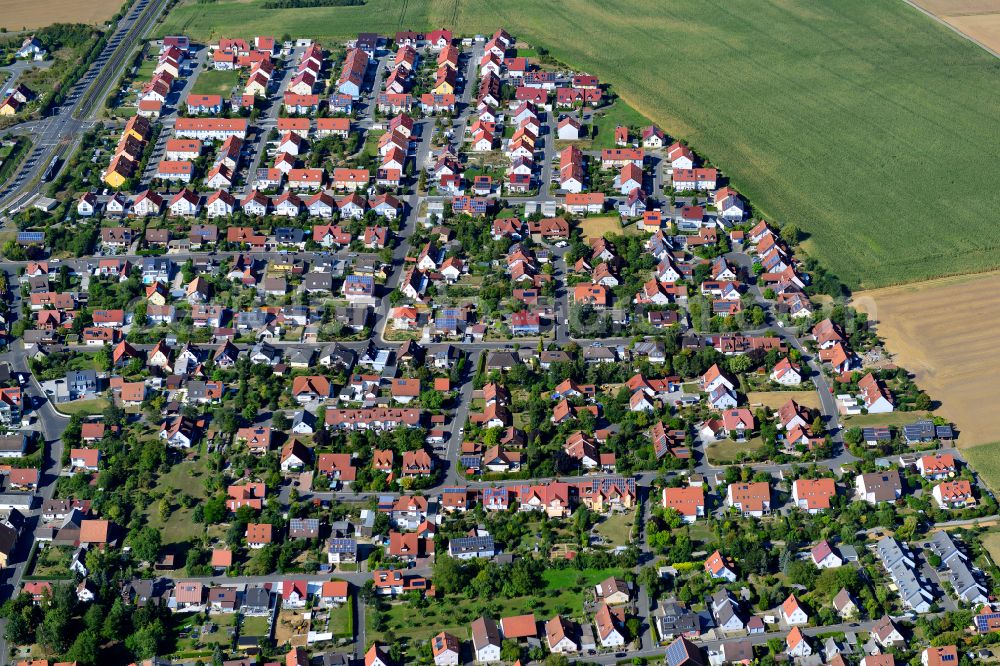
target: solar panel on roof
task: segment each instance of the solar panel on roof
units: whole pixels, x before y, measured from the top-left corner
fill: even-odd
[[[688,656],[686,647],[682,641],[678,640],[670,644],[666,650],[665,659],[668,666],[677,666],[683,663],[687,660]]]

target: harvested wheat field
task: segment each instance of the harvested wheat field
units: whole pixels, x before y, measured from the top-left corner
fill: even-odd
[[[990,14],[961,16],[949,16],[944,19],[948,23],[977,42],[996,52],[1000,52],[1000,12]]]
[[[915,4],[936,16],[976,42],[995,52],[1000,53],[1000,0],[914,0]]]
[[[1000,337],[1000,271],[984,274],[957,276],[927,282],[856,293],[853,304],[875,321],[877,330],[897,363],[915,374],[918,385],[941,404],[936,414],[953,421],[959,429],[958,445],[963,448],[998,440],[993,410],[987,403],[1000,393],[1000,356],[995,352]]]
[[[918,6],[940,17],[960,15],[984,14],[1000,12],[1000,0],[914,0]]]
[[[2,4],[3,10],[0,14],[0,27],[10,31],[39,28],[56,23],[71,23],[102,24],[112,17],[122,6],[122,0],[62,0],[56,3],[33,0],[3,0]]]

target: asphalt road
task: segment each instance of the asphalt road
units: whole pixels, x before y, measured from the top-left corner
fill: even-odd
[[[104,48],[82,78],[71,87],[63,104],[52,111],[51,116],[17,130],[30,134],[33,144],[32,149],[20,168],[0,190],[0,211],[15,212],[40,193],[46,184],[41,177],[55,158],[63,163],[76,147],[84,131],[91,126],[91,115],[116,84],[134,52],[167,4],[167,0],[137,0],[127,14],[119,21]]]
[[[32,376],[23,388],[25,404],[36,405],[34,412],[36,416],[39,436],[44,442],[44,452],[38,489],[35,494],[33,509],[27,516],[27,523],[10,558],[11,564],[0,572],[0,599],[5,600],[11,597],[20,586],[30,552],[40,526],[40,507],[43,501],[54,497],[55,483],[61,471],[61,461],[63,449],[62,435],[70,419],[58,413],[46,397],[37,381]],[[19,339],[0,359],[10,363],[12,371],[22,373],[29,372],[23,344]],[[4,634],[7,620],[0,620],[0,663],[7,663],[8,647]]]

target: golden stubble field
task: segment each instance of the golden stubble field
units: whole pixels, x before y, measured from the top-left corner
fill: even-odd
[[[995,402],[1000,392],[1000,272],[960,276],[857,293],[852,301],[855,306],[877,322],[877,330],[898,364],[916,374],[917,384],[942,404],[936,414],[955,422],[960,432],[958,446],[964,448],[1000,440],[1000,431],[997,427]]]
[[[40,2],[36,0],[1,0],[0,5],[0,26],[10,31],[27,30],[43,27],[56,23],[71,23],[102,24],[112,17],[123,4],[122,0],[61,0],[57,2]]]
[[[996,52],[1000,52],[1000,0],[912,0],[915,4],[936,16],[972,39]]]
[[[749,392],[746,397],[751,408],[762,406],[775,411],[779,409],[789,400],[795,400],[799,405],[811,409],[820,409],[819,397],[815,390],[810,391],[782,391],[760,392]]]

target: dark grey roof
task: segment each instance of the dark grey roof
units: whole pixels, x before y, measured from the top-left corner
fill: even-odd
[[[487,361],[487,368],[498,367],[511,367],[521,364],[519,357],[515,353],[504,351],[494,351],[489,354]]]
[[[697,632],[700,628],[700,619],[697,614],[675,601],[664,601],[657,619],[661,635],[665,637]]]
[[[13,551],[16,545],[18,537],[17,531],[10,526],[0,523],[0,552],[6,555],[10,555]]]
[[[356,554],[357,550],[357,543],[355,539],[343,538],[333,538],[328,540],[327,544],[329,553],[349,554]]]
[[[305,241],[305,233],[303,229],[284,227],[279,227],[274,230],[276,240],[280,243],[293,243],[297,244]]]
[[[296,348],[290,352],[288,359],[290,363],[301,363],[310,364],[313,358],[314,353],[311,348]]]
[[[314,536],[318,535],[320,526],[319,520],[314,518],[308,518],[304,519],[294,518],[289,521],[289,534],[294,537],[297,536]]]
[[[908,441],[929,441],[935,438],[935,429],[931,420],[921,420],[903,427],[904,435]]]
[[[464,553],[474,553],[491,552],[495,550],[495,545],[493,537],[489,535],[483,536],[452,538],[449,543],[449,552],[453,554]]]
[[[243,606],[254,608],[267,608],[270,604],[270,592],[265,588],[258,586],[252,586],[247,588],[244,595]]]
[[[332,290],[333,286],[334,276],[328,272],[309,272],[303,278],[303,285],[308,290]]]
[[[293,429],[299,424],[304,424],[312,428],[315,426],[316,419],[315,415],[307,410],[301,410],[294,414],[292,425]]]

